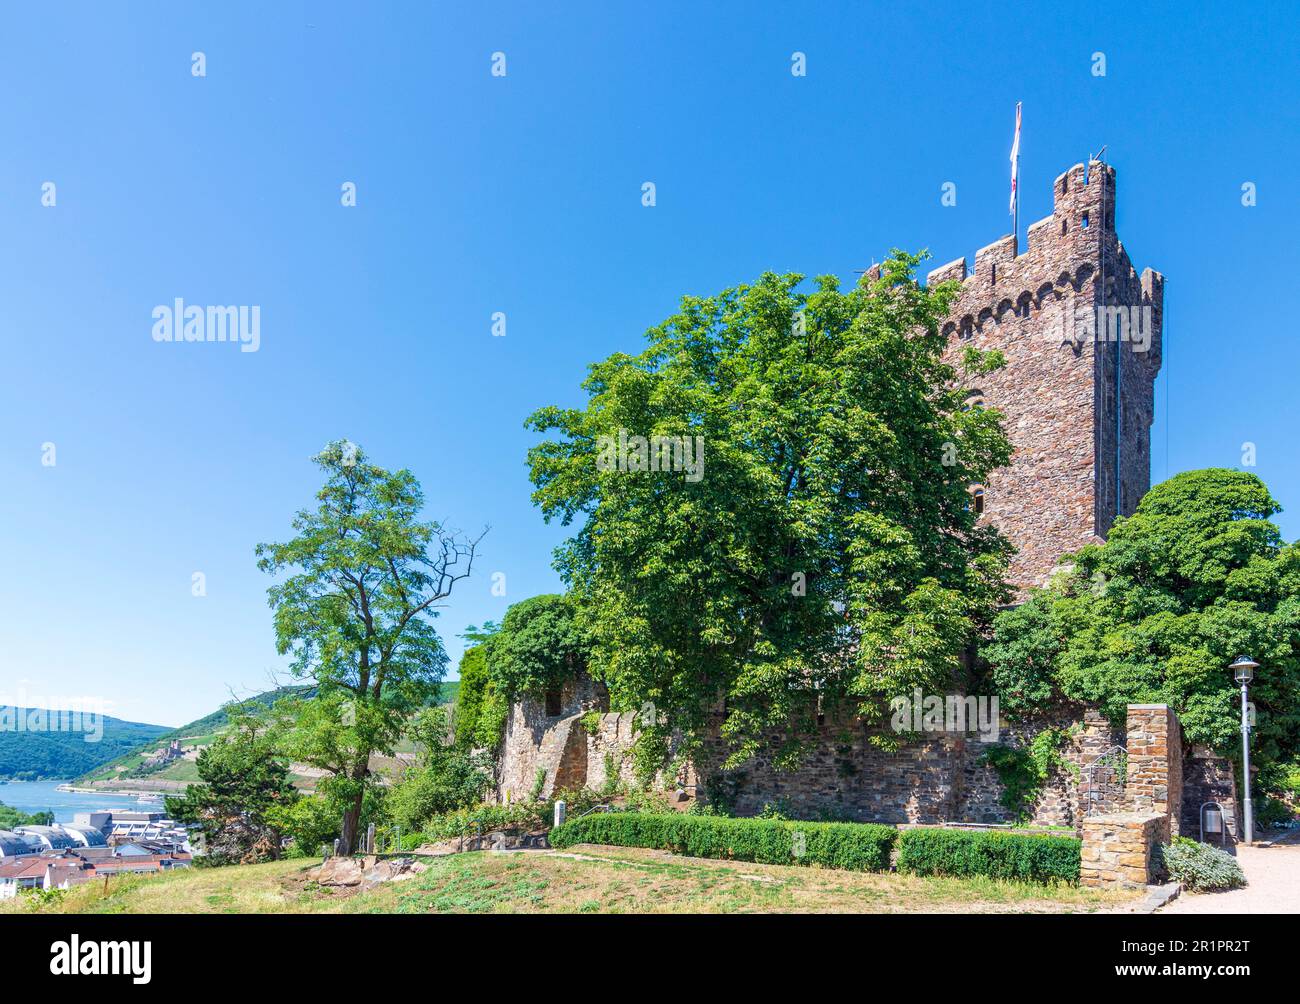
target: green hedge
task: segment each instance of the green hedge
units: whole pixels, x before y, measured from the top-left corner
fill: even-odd
[[[873,824],[806,822],[668,814],[615,812],[594,814],[570,821],[551,831],[549,839],[552,847],[562,848],[581,843],[653,848],[696,857],[721,858],[771,864],[800,865],[862,871],[888,871],[890,856],[897,832],[893,827]]]
[[[901,833],[899,839],[898,871],[919,875],[984,876],[999,879],[1078,883],[1081,858],[1081,841],[1074,837],[1009,833],[1000,831],[977,831],[942,829],[913,829]]]

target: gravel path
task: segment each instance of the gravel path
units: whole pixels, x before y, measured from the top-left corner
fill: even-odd
[[[1246,888],[1224,892],[1195,894],[1184,892],[1176,899],[1161,909],[1160,913],[1195,914],[1300,913],[1300,844],[1293,841],[1266,847],[1238,845],[1236,856],[1248,880]]]

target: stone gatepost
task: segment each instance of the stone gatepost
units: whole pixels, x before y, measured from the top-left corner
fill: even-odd
[[[1175,713],[1166,705],[1129,705],[1127,706],[1127,773],[1122,798],[1123,811],[1087,814],[1081,819],[1081,884],[1095,887],[1144,885],[1157,880],[1156,846],[1179,835],[1183,785],[1182,766],[1183,758],[1181,725]]]
[[[1170,817],[1170,836],[1177,836],[1181,833],[1182,773],[1183,754],[1181,725],[1174,711],[1166,705],[1129,705],[1127,709],[1127,777],[1125,788],[1125,808],[1140,813],[1154,812]]]

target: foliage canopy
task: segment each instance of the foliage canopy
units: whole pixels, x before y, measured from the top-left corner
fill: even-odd
[[[531,429],[555,435],[529,451],[534,497],[546,519],[578,524],[575,536],[557,553],[557,564],[577,601],[578,625],[591,639],[591,669],[624,709],[652,704],[688,736],[725,699],[725,733],[734,742],[734,763],[748,757],[769,725],[812,724],[819,702],[850,699],[864,715],[878,716],[884,700],[913,686],[949,687],[965,649],[1007,595],[1003,579],[1009,547],[994,529],[976,524],[968,488],[1010,460],[1010,447],[994,410],[965,409],[969,379],[1001,364],[999,355],[968,351],[958,367],[946,361],[939,327],[954,294],[954,283],[922,288],[913,278],[920,257],[895,251],[879,278],[842,292],[833,277],[822,277],[805,293],[800,275],[763,274],[756,282],[709,297],[685,297],[679,312],[647,333],[648,347],[638,355],[616,354],[590,367],[585,408],[544,407],[529,418]],[[703,436],[702,478],[681,470],[644,471],[598,463],[602,448],[621,436]]]
[[[1149,490],[1131,517],[1117,520],[1105,544],[1083,547],[1049,589],[1035,591],[1024,605],[998,615],[992,640],[984,649],[1004,712],[1021,716],[1063,700],[1097,704],[1114,722],[1122,721],[1128,703],[1166,703],[1178,711],[1189,740],[1235,756],[1239,739],[1239,692],[1226,667],[1235,656],[1247,652],[1262,665],[1249,691],[1256,710],[1256,732],[1252,742],[1262,764],[1292,759],[1300,741],[1300,545],[1284,544],[1271,517],[1280,509],[1261,480],[1251,473],[1222,469],[1183,472]]]

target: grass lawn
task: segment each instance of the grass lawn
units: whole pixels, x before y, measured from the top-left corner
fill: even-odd
[[[924,878],[687,858],[660,851],[582,845],[565,852],[478,852],[428,859],[429,870],[408,881],[387,884],[365,891],[319,887],[304,875],[312,863],[299,860],[217,869],[189,869],[155,877],[124,877],[97,882],[71,890],[61,901],[43,906],[39,912],[98,913],[754,913],[1096,912],[1124,906],[1139,897],[1140,893],[966,879]],[[33,905],[22,900],[0,903],[0,913],[30,911]]]

